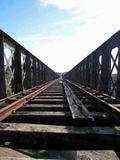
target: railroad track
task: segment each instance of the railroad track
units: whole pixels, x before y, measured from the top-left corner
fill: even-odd
[[[56,80],[33,89],[20,98],[9,104],[1,102],[0,117],[0,145],[9,147],[17,149],[57,149],[63,150],[70,149],[76,150],[83,149],[109,149],[118,150],[120,143],[120,130],[119,123],[120,115],[119,108],[107,103],[103,100],[85,90],[79,86],[75,84],[68,81],[64,81],[60,79]],[[115,100],[114,102],[118,104],[119,101]]]

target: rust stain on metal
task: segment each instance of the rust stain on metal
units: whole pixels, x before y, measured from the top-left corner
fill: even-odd
[[[13,109],[14,111],[15,113],[15,111],[21,107],[23,107],[26,103],[39,94],[46,89],[56,81],[53,81],[41,87],[40,85],[37,90],[34,91],[28,95],[20,99],[5,107],[1,109],[0,110],[0,121],[1,121],[7,117],[11,114],[13,113]]]

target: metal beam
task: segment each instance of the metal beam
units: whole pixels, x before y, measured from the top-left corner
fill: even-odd
[[[110,63],[111,57],[110,53],[111,55],[111,51],[109,47],[107,46],[106,46],[102,48],[102,53],[103,51],[102,55],[102,59],[101,74],[101,80],[102,84],[101,89],[106,93],[108,93],[109,85],[110,72],[111,68]]]
[[[12,91],[14,94],[18,93],[23,90],[22,81],[22,75],[21,60],[21,51],[19,47],[20,46],[15,46],[15,51],[13,55],[13,59],[12,64],[13,74],[12,87]]]
[[[31,78],[31,60],[30,55],[26,54],[26,56],[24,66],[25,77],[23,83],[25,89],[28,89],[32,87]]]
[[[118,55],[118,69],[119,67],[117,75],[116,90],[116,97],[119,98],[120,98],[120,48],[119,46]]]
[[[4,60],[4,52],[3,37],[1,31],[0,33],[0,99],[3,98],[7,97],[6,96],[6,88],[5,79],[5,75]]]

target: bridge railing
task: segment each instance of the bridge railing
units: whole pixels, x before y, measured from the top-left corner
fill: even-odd
[[[83,85],[87,87],[91,87],[91,88],[103,91],[108,94],[116,97],[120,97],[120,31],[115,34],[109,39],[94,51],[84,59],[70,71],[64,75],[64,77],[70,80],[74,81]]]
[[[25,90],[40,84],[44,82],[52,80],[58,77],[58,76],[55,72],[42,62],[36,57],[12,38],[7,34],[1,30],[0,31],[0,98],[3,98],[10,95],[18,93],[21,91]]]

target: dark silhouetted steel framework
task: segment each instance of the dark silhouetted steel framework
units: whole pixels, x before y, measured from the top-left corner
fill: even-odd
[[[57,73],[56,73],[32,54],[17,42],[7,34],[1,30],[0,31],[0,98],[3,98],[12,94],[15,94],[27,89],[31,88],[37,85],[39,85],[45,82],[50,81],[57,78],[58,77]]]
[[[79,83],[87,87],[102,91],[110,95],[117,96],[115,97],[120,97],[120,31],[119,31],[115,34],[109,39],[94,51],[90,54],[77,65],[74,68],[64,75],[64,78],[68,79],[75,82]]]

